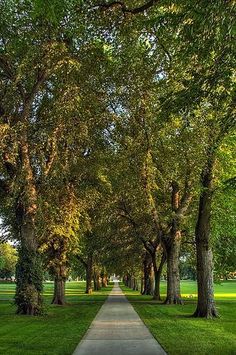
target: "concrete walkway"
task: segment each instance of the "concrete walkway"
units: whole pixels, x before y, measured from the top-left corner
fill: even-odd
[[[117,283],[91,324],[89,329],[75,350],[74,355],[162,355],[166,354],[157,341],[156,341],[126,298]]]

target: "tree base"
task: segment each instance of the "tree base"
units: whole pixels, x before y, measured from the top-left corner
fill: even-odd
[[[51,303],[51,304],[63,306],[67,303],[63,300],[57,299],[53,299]]]
[[[207,309],[200,309],[198,306],[197,308],[193,315],[193,317],[198,318],[204,318],[209,319],[218,318],[219,316],[219,315],[215,307],[214,306]]]
[[[184,305],[184,303],[182,299],[178,297],[174,297],[176,298],[166,298],[166,300],[164,302],[165,305]]]
[[[17,307],[17,314],[29,315],[33,316],[36,315],[40,315],[44,312],[43,309],[43,302],[41,294],[43,289],[42,278],[42,267],[41,260],[39,254],[35,251],[29,251],[26,247],[22,247],[19,251],[19,257],[18,262],[16,268],[16,286],[15,303]],[[32,284],[32,280],[34,281]]]
[[[150,292],[148,291],[144,291],[140,294],[145,295],[150,295],[151,297],[152,293],[150,290]]]
[[[160,295],[153,295],[153,298],[152,299],[157,301],[161,301],[161,299]]]

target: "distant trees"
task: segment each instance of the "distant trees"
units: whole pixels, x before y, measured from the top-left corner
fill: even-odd
[[[13,246],[8,243],[1,243],[0,246],[0,278],[5,279],[10,279],[15,276],[15,269],[17,261],[17,251]]]

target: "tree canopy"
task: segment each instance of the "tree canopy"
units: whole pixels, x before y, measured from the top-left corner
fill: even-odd
[[[1,218],[11,237],[18,243],[19,255],[16,274],[17,280],[16,301],[19,313],[37,314],[41,311],[42,269],[44,264],[55,279],[54,303],[64,304],[64,287],[71,266],[76,258],[85,267],[87,274],[87,292],[90,293],[92,278],[94,273],[94,284],[98,284],[99,274],[106,276],[111,272],[141,277],[143,264],[146,271],[154,269],[155,281],[154,299],[160,298],[158,287],[165,262],[167,275],[167,292],[166,303],[182,303],[180,290],[179,259],[182,251],[192,256],[196,248],[196,269],[198,281],[198,304],[195,316],[212,317],[216,315],[213,293],[213,258],[215,262],[215,276],[221,277],[235,271],[233,244],[235,237],[235,176],[236,171],[235,102],[235,1],[164,1],[107,1],[10,0],[0,2],[0,174]],[[191,250],[184,250],[184,243],[189,243]]]

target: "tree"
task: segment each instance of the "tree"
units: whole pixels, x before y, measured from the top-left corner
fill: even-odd
[[[18,307],[18,313],[31,314],[36,314],[40,312],[42,300],[41,296],[42,288],[41,258],[38,252],[38,238],[36,230],[40,180],[45,179],[52,165],[55,156],[53,142],[57,137],[57,132],[47,132],[46,143],[43,150],[41,143],[36,140],[35,129],[39,128],[38,121],[38,112],[47,93],[48,95],[57,75],[64,74],[63,68],[68,68],[69,60],[68,48],[64,41],[55,37],[58,30],[52,31],[50,19],[46,18],[43,27],[41,21],[33,11],[30,3],[16,4],[2,2],[1,7],[2,20],[1,24],[3,31],[1,41],[3,45],[1,51],[0,67],[1,75],[1,94],[3,98],[2,105],[1,128],[1,164],[3,171],[1,182],[4,199],[9,201],[5,203],[10,207],[4,217],[7,225],[11,225],[14,237],[20,241],[19,256],[16,274],[17,284],[15,301]],[[41,149],[41,156],[35,153]],[[41,130],[40,135],[44,129],[40,126]]]

